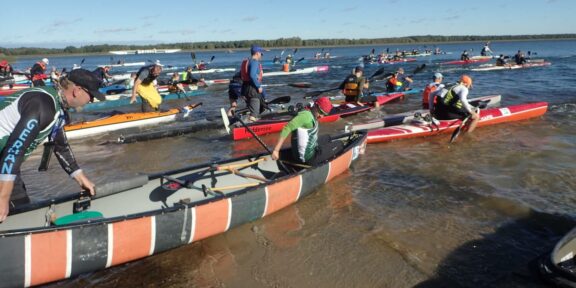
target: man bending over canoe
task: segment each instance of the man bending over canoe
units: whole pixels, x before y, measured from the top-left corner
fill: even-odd
[[[437,94],[439,98],[436,99],[436,103],[433,108],[433,116],[439,120],[446,120],[459,119],[463,120],[469,117],[472,121],[469,126],[468,132],[472,132],[475,128],[479,120],[479,115],[474,107],[468,103],[467,97],[469,93],[469,90],[472,86],[472,80],[470,76],[466,75],[462,75],[458,83],[455,85],[441,89]]]
[[[159,107],[162,102],[162,98],[156,88],[154,82],[160,74],[162,70],[161,66],[157,64],[153,64],[151,65],[142,67],[136,74],[136,78],[132,92],[130,102],[130,104],[136,102],[136,93],[142,98],[142,112],[147,112],[158,111]]]
[[[329,137],[318,138],[319,123],[317,119],[329,114],[333,106],[328,97],[321,97],[315,101],[314,105],[308,110],[301,110],[282,130],[280,136],[272,154],[272,159],[276,160],[280,159],[286,163],[304,164],[313,166],[328,159],[340,151],[344,147],[341,141],[331,142]],[[289,150],[280,151],[285,140],[291,134],[291,140],[292,144]]]
[[[16,93],[13,98],[0,102],[0,222],[5,220],[10,209],[20,204],[28,203],[29,199],[23,182],[20,175],[20,167],[25,160],[44,140],[48,139],[44,149],[52,147],[55,155],[63,169],[85,190],[94,196],[94,184],[87,178],[79,167],[69,146],[63,130],[66,121],[67,109],[81,107],[96,98],[103,102],[105,98],[98,90],[100,82],[90,71],[82,69],[72,70],[68,75],[61,78],[55,87],[41,87],[25,89]],[[48,165],[47,159],[43,159],[39,170],[45,170]]]
[[[345,101],[356,104],[363,107],[367,103],[374,103],[374,107],[380,107],[376,97],[372,96],[364,96],[364,89],[369,89],[369,84],[363,76],[363,66],[358,66],[353,70],[355,72],[346,77],[346,78],[339,88],[342,89],[342,93],[346,96]]]

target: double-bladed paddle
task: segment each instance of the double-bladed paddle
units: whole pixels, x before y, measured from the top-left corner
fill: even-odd
[[[452,144],[457,138],[461,132],[463,127],[467,123],[471,116],[469,115],[465,118],[464,118],[459,126],[459,127],[456,128],[451,136],[449,143],[450,144]]]

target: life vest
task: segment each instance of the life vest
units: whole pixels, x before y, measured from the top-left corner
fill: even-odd
[[[453,92],[454,88],[461,84],[456,84],[446,88],[448,92],[446,94],[442,99],[441,103],[445,106],[451,107],[455,108],[459,110],[463,108],[463,103],[461,102],[460,97]]]
[[[290,72],[290,65],[289,63],[285,63],[284,62],[282,71],[285,72]]]
[[[154,65],[148,65],[150,66],[145,66],[139,69],[139,70],[136,75],[136,79],[138,79],[142,72],[146,70],[149,72],[147,77],[141,81],[142,84],[147,85],[151,84],[158,76],[153,76],[151,70]]]
[[[312,114],[311,117],[313,120],[313,127],[309,129],[303,128],[298,128],[292,135],[292,147],[297,147],[297,151],[292,152],[297,152],[295,156],[302,162],[305,163],[314,157],[317,149],[318,143],[318,122]],[[313,113],[309,110],[305,110],[298,113]]]
[[[48,78],[48,76],[44,74],[44,72],[46,68],[46,66],[44,62],[37,62],[34,68],[33,66],[31,70],[32,77],[32,81],[41,80]],[[35,68],[37,69],[33,69],[38,66],[36,66],[37,65],[39,65],[41,69]]]
[[[394,75],[388,80],[386,84],[387,90],[389,92],[394,92],[399,90],[399,88],[403,86],[403,83],[399,81],[397,77]]]
[[[0,121],[0,151],[2,151],[6,145],[7,141],[15,126],[17,121],[22,117],[18,111],[19,101],[24,93],[35,92],[39,92],[44,93],[52,97],[54,101],[54,107],[56,112],[54,118],[48,126],[38,134],[24,153],[25,157],[28,157],[54,130],[61,129],[65,123],[64,114],[62,110],[60,97],[57,92],[53,87],[36,87],[34,88],[24,89],[15,93],[5,100],[0,102],[0,119],[8,119],[8,121]],[[16,122],[12,123],[11,120]]]
[[[429,97],[431,93],[437,90],[439,83],[434,82],[429,84],[425,87],[425,88],[422,95],[422,102],[424,106],[428,107],[429,105]],[[432,103],[436,104],[437,102],[436,98],[434,98],[434,102]]]
[[[250,73],[249,72],[250,60],[251,59],[247,58],[242,61],[240,72],[241,72],[241,78],[243,82],[247,83],[251,83]],[[258,81],[261,82],[263,77],[263,71],[261,63],[258,62],[260,72],[258,76]]]
[[[344,82],[344,87],[342,93],[346,96],[351,97],[355,97],[359,96],[361,91],[362,87],[360,87],[360,80],[362,80],[355,75],[353,74],[348,76]]]

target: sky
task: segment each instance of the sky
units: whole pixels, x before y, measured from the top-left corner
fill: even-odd
[[[56,48],[97,44],[148,44],[190,42],[271,39],[298,37],[305,39],[346,38],[350,39],[399,37],[421,35],[503,35],[576,33],[576,0],[528,0],[520,1],[484,0],[480,1],[376,0],[343,1],[339,0],[311,1],[298,0],[286,1],[261,0],[252,2],[227,0],[203,1],[152,1],[148,0],[128,1],[95,0],[91,1],[74,0],[42,1],[31,0],[27,1],[2,1],[3,27],[0,31],[0,47],[33,47]]]

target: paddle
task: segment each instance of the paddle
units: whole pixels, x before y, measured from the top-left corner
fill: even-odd
[[[196,65],[196,54],[193,52],[191,52],[191,57],[193,61],[194,65]]]
[[[209,64],[215,59],[215,55],[213,55],[210,60],[207,64]]]
[[[335,87],[337,88],[332,88],[325,90],[308,92],[306,93],[304,98],[306,99],[310,98],[314,98],[326,92],[332,91],[340,89],[340,87]],[[385,70],[385,67],[382,67],[379,69],[371,75],[368,79],[368,81],[372,81],[375,78],[379,76],[384,74]]]
[[[294,63],[294,65],[306,59],[304,58],[306,57],[303,57],[299,59]]]
[[[456,139],[459,135],[461,133],[462,129],[467,122],[470,118],[472,116],[468,115],[464,120],[462,120],[461,124],[456,129],[451,136],[449,143],[450,144],[452,144]]]
[[[268,147],[252,129],[250,129],[242,119],[234,114],[234,119],[240,123],[260,144],[271,156],[273,154],[272,150]],[[282,161],[277,161],[280,166],[285,170],[283,171],[289,171]]]
[[[268,106],[270,105],[277,104],[286,104],[290,102],[291,100],[291,96],[281,96],[266,102],[265,100],[264,105],[268,110]],[[244,108],[236,111],[235,114],[242,114],[248,111],[250,109],[246,108]]]

